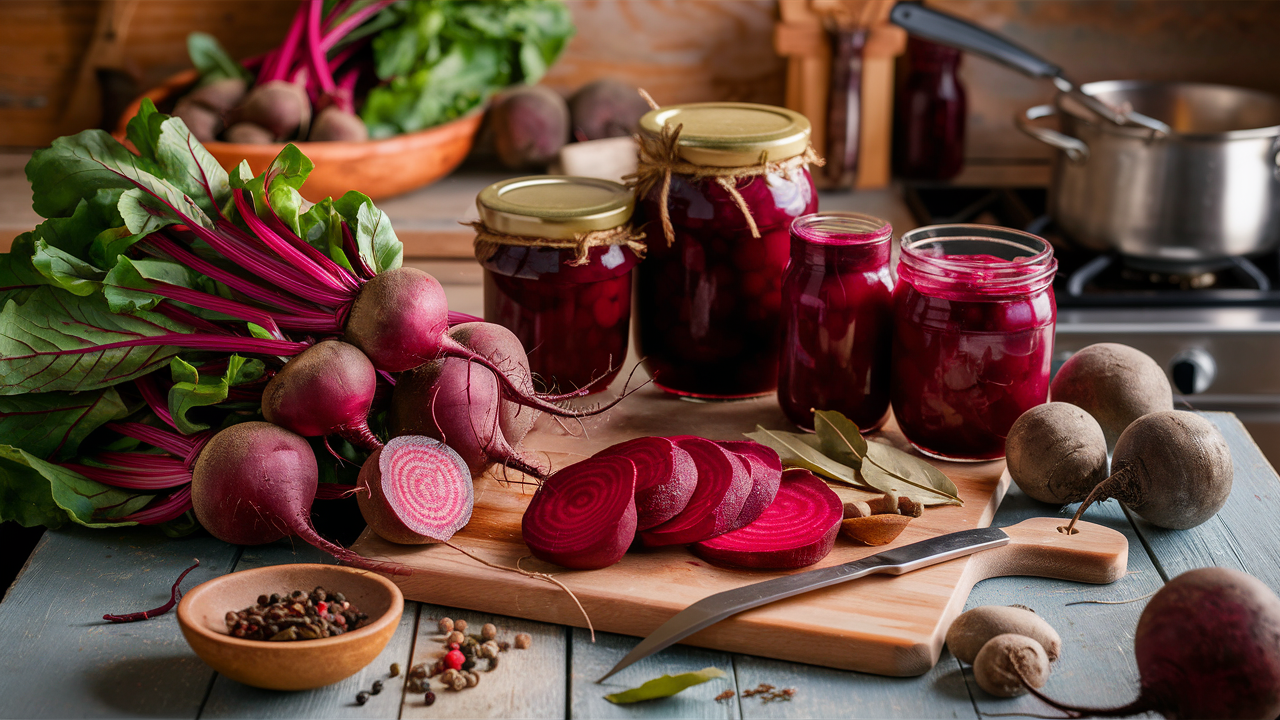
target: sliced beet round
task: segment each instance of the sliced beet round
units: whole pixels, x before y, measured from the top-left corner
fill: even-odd
[[[822,560],[833,548],[841,523],[843,506],[839,498],[822,480],[805,470],[791,469],[783,473],[775,500],[754,522],[740,529],[692,545],[693,552],[713,564],[726,567],[758,569],[784,569],[804,567]]]
[[[775,499],[780,484],[782,473],[782,464],[777,452],[766,446],[753,441],[720,441],[719,445],[747,461],[753,485],[743,508],[734,524],[736,529],[754,522]]]
[[[752,489],[752,480],[747,464],[713,441],[693,436],[677,436],[670,439],[679,447],[689,453],[697,469],[697,487],[685,508],[673,518],[662,524],[641,533],[643,544],[652,547],[693,543],[723,534],[733,528]]]
[[[613,445],[597,453],[595,457],[616,455],[630,459],[637,466],[635,498],[637,513],[637,530],[646,530],[671,519],[686,507],[696,488],[698,479],[697,469],[690,454],[668,438],[660,437],[642,437]]]
[[[356,496],[362,515],[374,533],[389,541],[404,544],[427,544],[447,541],[470,521],[473,505],[473,486],[470,472],[459,454],[448,446],[434,439],[418,436],[400,436],[393,439],[369,456],[360,470]]]
[[[635,536],[637,515],[635,502],[636,466],[631,460],[619,455],[588,459],[568,466],[547,478],[533,497],[523,516],[522,532],[525,542],[536,557],[568,568],[590,570],[609,566],[621,559]]]

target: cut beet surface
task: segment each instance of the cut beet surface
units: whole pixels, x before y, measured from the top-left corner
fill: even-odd
[[[367,459],[359,475],[357,499],[362,514],[373,531],[388,541],[403,544],[426,544],[446,541],[469,522],[473,506],[473,485],[467,465],[454,450],[434,439],[416,436],[400,436],[391,440]]]
[[[614,445],[599,452],[593,457],[620,456],[632,460],[636,466],[636,488],[637,530],[647,530],[671,519],[686,507],[697,486],[698,473],[692,457],[667,437],[642,437]]]
[[[782,474],[782,466],[780,458],[776,452],[770,448],[754,441],[720,441],[718,445],[744,459],[748,464],[753,485],[741,512],[734,524],[736,529],[754,522],[774,500],[778,490]]]
[[[691,455],[698,472],[697,487],[685,508],[670,520],[640,534],[645,546],[653,547],[691,543],[711,538],[728,531],[734,527],[752,489],[752,479],[746,462],[739,459],[716,443],[702,438],[690,436],[677,436],[669,439]]]
[[[533,497],[523,516],[522,532],[525,542],[536,557],[568,568],[590,570],[609,566],[621,559],[635,535],[637,518],[635,501],[636,467],[631,460],[617,455],[588,459],[568,466],[547,478]]]
[[[839,530],[843,513],[841,500],[823,481],[807,471],[793,469],[783,473],[775,500],[754,522],[738,530],[692,545],[693,552],[713,564],[726,567],[757,569],[786,569],[804,567],[818,562],[832,550]]]

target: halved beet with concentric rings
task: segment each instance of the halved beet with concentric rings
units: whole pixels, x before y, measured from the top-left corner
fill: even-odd
[[[823,481],[806,470],[791,469],[784,472],[774,501],[754,522],[739,529],[692,545],[693,553],[716,565],[735,568],[764,569],[784,569],[804,567],[819,562],[832,550],[841,524],[843,509],[840,499]]]
[[[360,471],[356,495],[361,513],[371,530],[387,541],[404,544],[427,544],[447,541],[468,522],[472,514],[474,494],[471,473],[462,457],[450,447],[432,438],[406,435],[394,438],[367,458]]]
[[[662,437],[642,437],[613,445],[597,453],[595,457],[615,455],[628,458],[636,464],[636,488],[637,530],[646,530],[669,520],[685,508],[693,494],[698,482],[697,469],[690,454],[676,445],[672,440]]]
[[[679,436],[670,438],[676,445],[691,455],[698,472],[697,487],[685,508],[673,518],[662,524],[641,533],[642,543],[651,547],[692,543],[711,538],[733,529],[752,489],[752,480],[746,461],[738,458],[715,442],[694,436]]]
[[[590,570],[609,566],[621,559],[635,536],[637,518],[635,501],[636,465],[624,456],[594,457],[571,465],[548,477],[534,495],[523,517],[521,534],[535,557],[567,568]]]
[[[781,460],[776,451],[760,443],[749,441],[722,441],[718,443],[725,449],[736,454],[748,463],[752,482],[752,489],[743,508],[734,524],[736,529],[754,522],[774,500],[779,487],[783,470]]]

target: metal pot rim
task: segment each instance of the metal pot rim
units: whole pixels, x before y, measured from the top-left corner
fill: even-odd
[[[1131,90],[1142,88],[1177,86],[1187,88],[1196,87],[1252,94],[1280,104],[1280,96],[1263,91],[1224,84],[1174,81],[1105,80],[1082,84],[1079,90],[1090,95],[1107,92]],[[1087,111],[1063,102],[1067,95],[1060,92],[1055,98],[1054,105],[1062,112],[1070,115],[1079,122],[1099,130],[1104,133],[1151,140],[1151,131],[1142,127],[1120,126],[1100,119]],[[1192,141],[1224,141],[1268,138],[1280,135],[1280,123],[1268,126],[1210,133],[1174,133],[1166,138],[1156,138]]]

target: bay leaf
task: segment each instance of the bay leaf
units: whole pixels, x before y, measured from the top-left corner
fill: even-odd
[[[749,438],[769,447],[778,453],[784,466],[802,468],[829,479],[863,489],[874,489],[857,476],[855,469],[834,460],[822,453],[818,448],[811,444],[817,442],[813,436],[805,434],[768,430],[758,425],[755,433],[744,433]]]
[[[856,425],[839,412],[818,410],[814,415],[815,435],[819,442],[818,447],[825,455],[845,465],[855,468],[861,467],[863,457],[867,455],[867,442]]]
[[[626,704],[672,696],[686,689],[709,681],[713,679],[727,677],[724,672],[714,667],[708,667],[701,670],[672,675],[665,675],[648,681],[637,687],[617,693],[605,695],[605,699],[614,704]]]
[[[859,471],[860,480],[882,492],[893,492],[900,496],[908,497],[927,506],[940,505],[963,505],[956,486],[949,478],[934,466],[922,459],[884,443],[869,442],[865,458]]]

